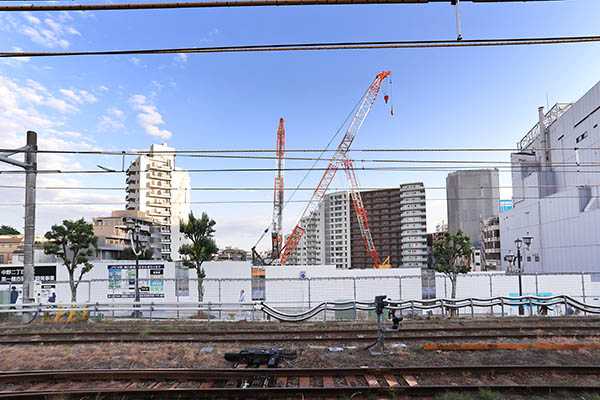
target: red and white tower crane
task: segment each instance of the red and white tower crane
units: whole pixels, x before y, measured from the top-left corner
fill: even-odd
[[[378,256],[376,248],[373,242],[365,209],[360,195],[358,182],[351,161],[348,157],[349,149],[371,108],[380,90],[383,80],[390,75],[391,71],[384,71],[377,75],[374,81],[369,88],[347,131],[331,160],[320,182],[303,212],[299,222],[293,230],[284,247],[279,261],[283,266],[297,246],[311,219],[327,191],[337,171],[340,167],[344,168],[351,187],[351,195],[362,237],[367,251],[372,257],[374,268],[379,268],[382,264]],[[386,103],[388,98],[387,94],[385,98]]]
[[[272,259],[275,260],[279,258],[281,253],[282,237],[282,214],[284,203],[284,166],[285,144],[285,136],[284,119],[280,117],[279,126],[277,131],[276,154],[276,172],[274,188],[274,202],[272,228]]]

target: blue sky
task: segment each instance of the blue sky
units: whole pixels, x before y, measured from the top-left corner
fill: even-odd
[[[487,147],[512,147],[536,123],[538,106],[559,101],[575,101],[600,79],[600,44],[479,48],[215,54],[66,57],[0,61],[0,147],[21,147],[26,129],[38,130],[41,149],[147,149],[153,143],[165,142],[178,149],[241,149],[274,148],[278,119],[285,118],[288,149],[323,148],[377,73],[392,70],[394,118],[382,99],[378,99],[352,147],[356,148]],[[59,13],[0,13],[0,48],[4,51],[66,51],[311,42],[455,39],[456,35],[454,8],[448,4],[160,10]],[[597,0],[570,0],[562,2],[498,4],[461,4],[464,39],[581,35],[597,35],[600,4]],[[192,207],[197,214],[204,210],[217,221],[217,241],[220,246],[230,245],[249,249],[271,220],[272,205],[197,204]],[[422,181],[429,187],[444,187],[446,172],[359,171],[358,176],[363,187],[394,187],[403,182]],[[191,173],[192,187],[230,186],[273,187],[273,172],[263,173]],[[62,219],[104,215],[121,204],[88,206],[38,207],[38,234]],[[509,160],[507,153],[354,153],[354,159],[370,158],[482,160]],[[39,201],[123,202],[125,191],[38,191]],[[120,169],[121,158],[80,156],[42,156],[40,167],[68,169],[95,168],[97,164]],[[86,176],[42,176],[38,185],[124,187],[124,175]],[[232,160],[179,157],[176,165],[185,168],[273,167],[273,160]],[[272,200],[272,192],[193,192],[192,201]],[[445,190],[427,190],[429,230],[445,216]],[[0,207],[1,222],[22,229],[22,207]],[[284,231],[292,230],[303,205],[294,202],[285,210]],[[2,189],[4,203],[22,202],[23,191]],[[294,188],[303,176],[303,172],[286,173],[286,187]],[[0,175],[1,184],[22,182],[23,177]],[[314,187],[320,178],[318,171],[308,178],[304,186]],[[289,160],[287,167],[307,167],[311,162]],[[510,185],[510,175],[502,172],[500,185]],[[333,181],[336,187],[347,186],[342,176]],[[299,200],[308,198],[309,191],[296,194]],[[507,188],[502,197],[511,197]]]

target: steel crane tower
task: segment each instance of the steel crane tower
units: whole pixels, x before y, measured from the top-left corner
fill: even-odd
[[[274,260],[279,258],[281,253],[282,237],[282,214],[284,203],[284,166],[285,144],[285,136],[284,119],[280,117],[279,126],[277,131],[276,154],[276,173],[274,187],[274,202],[272,228],[272,259]]]
[[[378,94],[384,79],[390,75],[391,71],[384,71],[377,75],[374,81],[369,88],[345,135],[333,156],[322,178],[303,212],[299,222],[293,230],[285,245],[279,261],[283,266],[297,246],[313,215],[328,189],[337,171],[341,166],[345,169],[347,177],[351,185],[351,194],[361,233],[367,252],[372,256],[374,268],[379,268],[382,264],[378,256],[377,251],[372,239],[365,210],[361,198],[357,179],[351,162],[348,157],[348,151],[371,108]]]

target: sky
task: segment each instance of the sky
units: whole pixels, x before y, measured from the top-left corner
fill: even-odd
[[[27,129],[38,132],[40,150],[146,150],[153,143],[165,143],[179,150],[274,149],[279,118],[285,118],[286,148],[291,149],[323,149],[345,120],[378,72],[392,70],[393,117],[389,107],[378,97],[352,147],[356,167],[411,166],[413,171],[356,171],[362,188],[395,187],[404,182],[423,181],[427,188],[428,231],[446,217],[445,176],[457,166],[478,168],[509,161],[508,152],[363,152],[359,149],[406,148],[512,148],[537,121],[537,106],[577,100],[600,79],[600,44],[574,44],[506,47],[237,53],[225,54],[176,54],[0,59],[0,149],[23,147]],[[410,40],[452,40],[456,38],[455,8],[448,3],[427,4],[275,7],[76,12],[0,12],[0,51],[83,51],[289,43]],[[564,1],[491,4],[460,3],[463,39],[597,35],[600,4],[597,0],[568,0]],[[86,175],[40,174],[37,185],[69,187],[62,190],[38,189],[37,234],[66,219],[98,217],[124,207],[125,175],[119,174]],[[193,213],[207,212],[215,221],[217,245],[251,248],[272,219],[271,189],[234,191],[192,190]],[[191,172],[191,186],[196,189],[218,187],[273,188],[274,171],[262,172]],[[38,168],[67,170],[109,168],[121,170],[122,157],[40,154]],[[275,160],[177,157],[176,166],[186,169],[229,168],[273,168]],[[0,188],[0,223],[23,229],[23,189]],[[311,192],[299,190],[284,211],[284,233],[291,232]],[[459,164],[435,164],[446,168],[442,171],[413,170],[424,165],[412,162],[376,163],[372,159],[417,160],[457,160]],[[286,199],[301,181],[305,171],[286,172]],[[501,198],[511,198],[510,175],[505,168],[500,174]],[[0,185],[24,185],[23,175],[0,174]],[[301,186],[315,188],[323,172],[313,171]],[[310,168],[312,161],[286,160],[287,168]],[[343,174],[338,174],[332,186],[347,188]],[[229,201],[266,201],[260,204],[233,204]],[[0,162],[0,171],[16,169]],[[269,248],[267,238],[257,248]],[[63,205],[43,205],[51,201]],[[287,153],[291,157],[307,154]],[[67,204],[86,202],[94,205]]]

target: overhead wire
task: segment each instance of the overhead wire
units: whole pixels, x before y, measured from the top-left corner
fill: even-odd
[[[93,11],[116,10],[161,9],[206,8],[262,7],[277,6],[307,6],[330,5],[385,4],[409,4],[435,2],[441,2],[450,3],[455,0],[239,0],[237,1],[218,1],[184,2],[126,3],[96,4],[59,4],[38,6],[34,5],[0,6],[0,11],[26,11],[30,12],[43,11]],[[481,2],[494,2],[503,3],[508,2],[561,1],[563,0],[464,0],[462,1]]]
[[[201,153],[275,153],[276,149],[213,149],[179,150],[77,150],[39,149],[34,153],[39,154],[62,154],[85,155],[137,156],[142,155],[150,156],[154,154],[167,155],[182,155]],[[550,150],[574,150],[577,146],[569,147],[529,148],[525,150],[514,148],[497,148],[487,147],[477,148],[473,147],[463,148],[359,148],[352,148],[349,153],[364,152],[517,152],[522,151],[527,153],[530,152]],[[335,149],[286,149],[286,153],[335,152]],[[5,152],[26,153],[25,149],[16,149],[0,148],[0,152]],[[600,147],[592,146],[593,147],[577,148],[580,150],[600,150]]]
[[[28,52],[22,51],[0,52],[0,58],[41,57],[72,56],[93,56],[159,54],[173,54],[250,52],[303,51],[352,50],[377,49],[439,48],[503,46],[560,44],[594,42],[600,42],[600,36],[595,35],[591,36],[520,38],[460,40],[404,41],[337,42],[329,43],[306,43],[284,44],[250,45],[203,47],[149,49],[112,50],[56,52]]]

